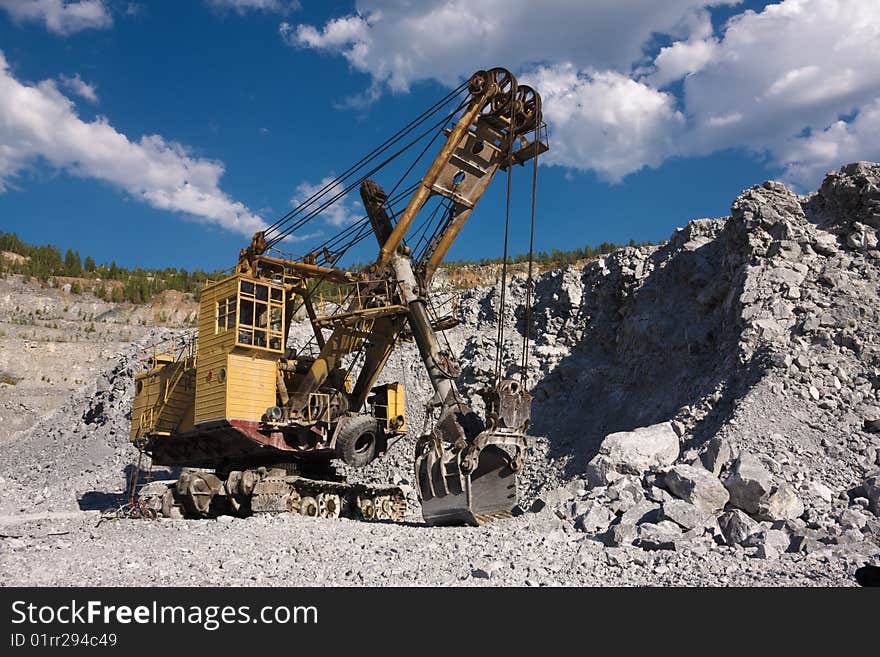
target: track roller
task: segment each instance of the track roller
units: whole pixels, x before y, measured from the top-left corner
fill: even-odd
[[[313,496],[303,496],[299,502],[299,513],[304,516],[311,517],[318,517],[320,511],[318,502]]]
[[[318,494],[316,499],[318,508],[318,516],[324,518],[340,518],[342,507],[342,501],[338,494],[332,493],[324,492]]]
[[[376,519],[376,510],[374,502],[371,498],[358,498],[358,505],[360,513],[363,519],[368,520],[372,520]]]
[[[171,519],[183,519],[186,514],[182,501],[175,491],[173,487],[169,487],[163,495],[161,506],[162,516]]]

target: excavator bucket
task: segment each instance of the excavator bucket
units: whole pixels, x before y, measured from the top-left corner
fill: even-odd
[[[510,455],[498,445],[488,444],[480,451],[476,468],[469,472],[463,471],[463,463],[467,462],[469,448],[449,450],[439,454],[434,449],[418,459],[416,464],[419,492],[423,516],[429,525],[481,525],[493,520],[510,517],[512,511],[517,502],[516,477],[515,466]]]
[[[432,525],[466,524],[481,525],[496,519],[510,517],[517,500],[516,475],[522,468],[526,447],[525,431],[529,424],[531,397],[518,382],[507,380],[480,392],[486,405],[488,427],[471,440],[457,441],[458,447],[444,448],[441,440],[426,437],[417,449],[416,474],[419,496],[425,521]],[[453,427],[461,428],[460,437],[466,433],[465,422],[474,417],[471,413],[442,415],[437,427],[450,438]]]

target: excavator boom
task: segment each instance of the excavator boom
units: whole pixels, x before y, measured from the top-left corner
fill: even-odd
[[[489,416],[483,421],[467,406],[455,385],[459,369],[453,354],[442,351],[427,310],[431,278],[498,170],[523,163],[548,149],[537,137],[542,118],[540,97],[531,87],[519,86],[510,71],[498,68],[475,73],[468,82],[469,102],[394,225],[385,205],[388,196],[376,182],[366,179],[359,190],[380,249],[372,270],[385,285],[377,284],[351,299],[306,375],[300,379],[289,399],[287,413],[301,416],[308,408],[309,400],[350,352],[365,346],[365,360],[349,400],[351,409],[361,408],[406,325],[415,340],[435,392],[430,405],[440,413],[434,432],[419,439],[415,464],[417,485],[425,520],[433,524],[479,523],[509,514],[516,503],[515,476],[523,464],[531,397],[516,381],[500,381],[482,392]],[[449,212],[415,264],[403,241],[418,214],[431,196],[442,196],[449,202]],[[369,307],[390,309],[373,319],[368,329],[357,325]],[[259,244],[263,237],[255,236],[254,244]],[[524,135],[534,133],[532,142]]]
[[[407,308],[407,321],[435,391],[432,405],[439,409],[439,418],[432,433],[420,438],[416,449],[415,475],[424,519],[431,524],[478,524],[509,515],[516,503],[515,474],[521,470],[526,449],[525,432],[529,424],[531,396],[515,381],[500,381],[482,393],[489,416],[484,422],[466,405],[455,384],[459,369],[452,354],[443,352],[430,320],[427,303],[430,280],[498,169],[516,161],[513,148],[517,138],[526,130],[535,130],[534,142],[523,139],[517,156],[520,163],[548,149],[537,137],[540,120],[540,97],[529,87],[517,87],[512,75],[502,68],[476,74],[469,80],[472,102],[457,123],[386,241],[381,246],[377,266],[389,265],[403,305]],[[438,230],[417,264],[419,276],[413,270],[409,252],[399,245],[416,215],[431,193],[443,196],[450,200],[449,219]],[[365,203],[379,243],[391,225],[381,202]],[[375,200],[385,195],[376,193],[376,184],[372,183]]]

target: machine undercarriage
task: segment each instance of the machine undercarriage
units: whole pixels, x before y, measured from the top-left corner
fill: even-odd
[[[351,484],[338,480],[326,480],[314,475],[299,474],[297,467],[291,468],[288,463],[275,466],[215,473],[200,471],[185,472],[176,480],[151,482],[140,490],[140,501],[155,514],[174,519],[214,517],[225,514],[242,517],[264,513],[294,513],[310,517],[400,521],[406,517],[407,505],[404,489],[394,486]]]

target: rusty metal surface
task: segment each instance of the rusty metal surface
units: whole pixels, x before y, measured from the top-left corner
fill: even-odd
[[[268,462],[289,459],[292,455],[327,456],[333,454],[328,442],[323,444],[317,434],[308,435],[307,431],[266,431],[260,422],[232,419],[201,424],[191,431],[169,436],[151,436],[146,448],[156,465],[212,468],[223,462],[242,461]]]

